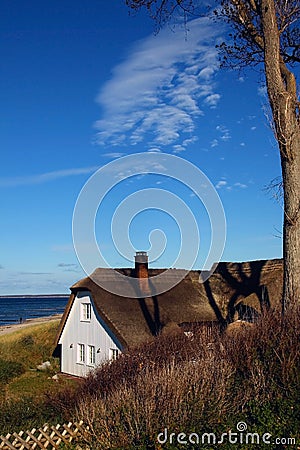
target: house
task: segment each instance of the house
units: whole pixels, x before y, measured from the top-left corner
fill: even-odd
[[[282,281],[282,260],[264,261],[256,261],[248,263],[220,263],[213,275],[203,283],[199,282],[200,271],[189,271],[180,282],[167,291],[152,296],[151,280],[165,271],[161,269],[148,269],[148,255],[144,252],[136,252],[134,269],[96,269],[92,275],[81,280],[71,287],[71,294],[60,324],[56,340],[57,348],[60,358],[61,372],[81,377],[105,361],[112,360],[125,350],[154,339],[158,334],[174,330],[188,333],[195,324],[224,323],[238,313],[239,319],[245,315],[248,320],[252,320],[270,300],[272,305],[280,304],[280,292]],[[124,275],[124,290],[128,293],[126,298],[103,288],[96,280],[108,280],[112,287],[118,281],[117,273]],[[138,282],[143,296],[130,295],[130,281],[133,277]],[[172,278],[177,274],[176,269],[167,270],[167,277]]]

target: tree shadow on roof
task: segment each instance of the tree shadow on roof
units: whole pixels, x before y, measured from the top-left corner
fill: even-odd
[[[234,276],[229,270],[227,265],[224,265],[224,268],[221,273],[224,279],[227,283],[234,291],[234,292],[230,299],[228,304],[226,322],[228,323],[232,322],[236,310],[235,306],[238,299],[242,297],[247,297],[252,294],[256,295],[262,310],[266,306],[268,306],[263,303],[269,302],[268,296],[262,297],[261,274],[266,261],[253,261],[249,263],[250,270],[249,274],[244,272],[242,264],[238,264],[237,277]]]
[[[219,323],[220,323],[221,328],[225,328],[226,326],[226,321],[223,316],[220,309],[215,300],[211,287],[209,279],[208,279],[203,283],[206,293],[209,303],[213,310]]]
[[[160,332],[163,326],[161,322],[159,305],[157,296],[154,294],[155,290],[150,278],[143,278],[142,281],[147,282],[149,291],[149,296],[148,293],[146,298],[145,293],[143,289],[140,288],[137,293],[138,297],[138,302],[150,332],[153,336],[157,336]],[[135,276],[135,271],[133,270],[131,275]]]
[[[236,304],[239,299],[248,297],[252,294],[256,295],[262,311],[270,308],[270,301],[267,286],[261,284],[261,276],[263,268],[267,261],[254,261],[249,263],[249,269],[245,273],[242,263],[236,265],[237,269],[232,274],[227,263],[220,263],[216,273],[221,275],[223,279],[233,293],[231,295],[228,301],[226,318],[224,317],[214,297],[210,279],[205,281],[204,285],[208,300],[218,320],[222,326],[225,326],[233,321],[236,312],[241,313],[241,306],[237,312]],[[251,315],[257,317],[254,313]],[[258,310],[256,314],[260,314]]]

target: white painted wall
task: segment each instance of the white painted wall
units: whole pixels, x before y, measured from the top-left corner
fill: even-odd
[[[118,350],[119,352],[123,349],[120,344],[99,316],[94,306],[90,292],[78,292],[75,299],[59,341],[61,345],[61,372],[79,376],[86,376],[90,370],[92,370],[103,362],[112,358],[112,350]],[[83,303],[91,303],[91,317],[89,321],[82,320],[81,309]],[[85,347],[85,361],[79,363],[78,344],[83,344]],[[95,346],[95,365],[89,364],[89,346]]]

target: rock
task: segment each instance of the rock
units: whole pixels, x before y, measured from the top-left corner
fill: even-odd
[[[51,365],[50,361],[46,361],[44,362],[40,365],[37,366],[37,369],[41,371],[45,371],[50,369]]]

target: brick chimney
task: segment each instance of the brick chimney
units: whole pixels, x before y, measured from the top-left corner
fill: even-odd
[[[151,293],[149,285],[148,274],[148,257],[147,252],[143,251],[137,251],[135,257],[135,277],[139,279],[139,286],[142,294],[146,297],[151,296]]]

